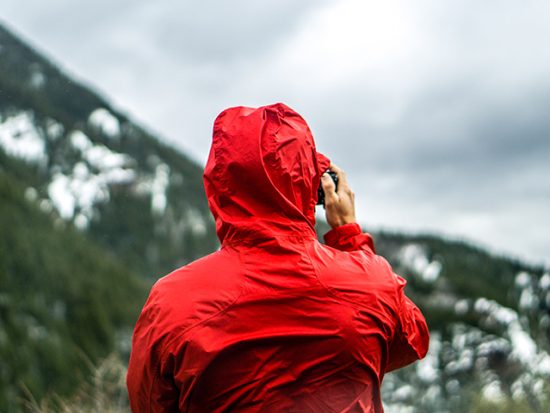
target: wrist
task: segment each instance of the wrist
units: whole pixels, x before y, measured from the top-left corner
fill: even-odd
[[[351,224],[356,224],[356,220],[355,217],[343,217],[339,219],[331,222],[328,222],[330,227],[333,229],[335,229],[339,227]]]

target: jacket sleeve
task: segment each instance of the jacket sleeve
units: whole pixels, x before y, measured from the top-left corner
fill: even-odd
[[[364,250],[371,254],[375,254],[375,249],[372,237],[367,233],[363,233],[360,227],[357,223],[351,223],[336,227],[325,234],[324,237],[326,245],[342,251],[347,251]]]
[[[155,335],[155,317],[150,315],[157,312],[151,308],[151,297],[145,306],[139,318],[135,328],[132,343],[132,347],[126,380],[131,408],[133,413],[178,412],[178,405],[179,393],[171,376],[162,373],[166,364],[161,358],[161,342],[153,339]]]
[[[427,324],[424,317],[419,309],[404,293],[404,289],[406,282],[402,277],[395,275],[397,282],[397,286],[398,308],[397,312],[398,318],[398,323],[393,337],[389,344],[388,357],[386,368],[387,372],[403,367],[417,360],[421,359],[426,355],[429,345],[429,332]]]
[[[396,281],[397,323],[395,332],[389,343],[387,357],[386,372],[403,367],[425,356],[429,345],[429,331],[424,317],[418,308],[404,293],[406,282],[402,277],[395,275],[386,261],[388,267]],[[358,224],[354,223],[336,227],[324,235],[326,245],[344,251],[364,250],[368,254],[375,255],[375,249],[372,237],[368,234],[363,232]]]

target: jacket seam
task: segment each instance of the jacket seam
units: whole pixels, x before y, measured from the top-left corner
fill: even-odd
[[[321,280],[319,275],[318,270],[313,262],[313,260],[310,253],[308,245],[304,244],[305,250],[309,261],[312,267],[314,272],[315,278],[319,284],[329,295],[334,297],[335,298],[339,301],[344,301],[348,303],[353,303],[353,301],[348,300],[342,297],[334,291],[333,290],[332,288],[327,285]]]
[[[221,315],[227,311],[236,304],[239,299],[243,296],[245,288],[245,283],[243,283],[238,294],[236,298],[219,311],[192,325],[182,329],[174,329],[171,333],[172,335],[177,333],[186,334],[190,331],[204,324]],[[174,337],[162,346],[166,349],[162,353],[162,357],[166,356],[166,353],[169,352],[169,345],[173,343],[176,339],[181,339],[181,337]],[[245,268],[242,260],[240,251],[237,251],[239,259],[242,265],[242,268]]]
[[[160,365],[170,351],[170,346],[175,340],[183,338],[180,336],[173,336],[179,333],[183,335],[189,334],[189,332],[196,328],[221,315],[230,309],[240,298],[244,290],[244,285],[240,292],[238,296],[230,303],[227,306],[216,313],[188,327],[181,329],[176,329],[171,332],[172,337],[169,341],[164,344],[163,349],[156,364],[154,369],[158,374],[155,375],[151,386],[151,390],[152,390],[153,386],[157,381],[160,376]],[[151,391],[149,401],[151,400],[152,391]]]
[[[170,332],[173,337],[166,342],[162,347],[162,350],[157,361],[154,366],[154,371],[159,374],[155,374],[152,382],[150,388],[148,401],[147,412],[150,413],[151,409],[150,410],[152,395],[152,390],[160,375],[160,365],[169,352],[171,344],[178,339],[181,339],[181,336],[175,336],[175,334],[180,333],[184,335],[188,334],[192,330],[223,314],[231,308],[243,295],[245,288],[244,282],[236,298],[225,307],[208,317],[190,326],[180,329],[175,329]],[[239,261],[243,264],[240,251],[237,251]]]
[[[304,245],[306,252],[308,258],[313,268],[316,280],[319,284],[327,293],[329,295],[336,299],[338,302],[349,307],[355,311],[357,311],[360,304],[354,301],[341,296],[333,289],[327,285],[321,280],[317,269],[314,263],[307,245]],[[370,365],[370,361],[368,364],[371,369],[376,370]],[[362,363],[360,360],[356,359],[358,362]]]
[[[303,245],[306,247],[306,253],[311,264],[314,270],[315,276],[318,282],[327,292],[329,294],[340,301],[340,302],[344,302],[350,305],[356,310],[361,308],[361,303],[355,300],[350,299],[343,296],[334,289],[322,281],[317,269],[314,264],[307,246]],[[328,246],[318,243],[323,247],[327,247],[335,250],[341,252],[347,252],[343,251],[337,249],[333,247]],[[355,250],[352,252],[358,251],[363,252],[367,252],[364,250]],[[378,256],[374,254],[373,256]]]

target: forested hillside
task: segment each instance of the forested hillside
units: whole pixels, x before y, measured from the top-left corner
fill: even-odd
[[[213,222],[208,211],[201,180],[202,169],[195,163],[161,142],[121,113],[114,110],[107,101],[65,75],[55,66],[0,26],[0,147],[6,156],[23,160],[32,168],[32,173],[23,167],[3,167],[6,173],[17,175],[22,184],[35,190],[39,199],[49,203],[62,219],[73,223],[104,247],[116,250],[119,257],[125,264],[146,277],[154,278],[172,269],[175,263],[180,265],[213,250],[216,245]]]
[[[128,355],[128,339],[131,332],[130,327],[134,322],[148,290],[148,283],[120,263],[116,258],[69,225],[40,210],[37,199],[31,191],[24,192],[20,183],[0,173],[0,286],[0,412],[17,411],[18,401],[24,389],[38,397],[52,390],[68,396],[78,381],[86,377],[94,361],[116,350]]]
[[[392,411],[437,412],[469,412],[476,404],[481,411],[550,412],[550,273],[542,268],[533,267],[506,257],[492,255],[481,249],[463,242],[445,240],[434,236],[407,236],[396,234],[381,233],[376,236],[379,253],[391,262],[395,271],[405,276],[408,281],[408,293],[422,309],[428,321],[431,333],[430,350],[425,360],[400,371],[388,375],[384,387],[384,399]],[[407,410],[406,406],[415,406],[415,410]]]
[[[202,187],[200,166],[168,147],[120,113],[113,110],[107,101],[65,75],[54,65],[0,26],[0,350],[3,358],[0,367],[0,412],[15,410],[27,390],[38,400],[49,392],[70,393],[86,375],[86,371],[101,357],[117,350],[126,360],[129,350],[131,331],[151,284],[159,277],[195,258],[215,250],[217,243]]]

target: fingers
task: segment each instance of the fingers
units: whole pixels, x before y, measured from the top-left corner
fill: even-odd
[[[345,193],[353,197],[353,195],[354,195],[349,186],[346,173],[340,168],[336,165],[331,163],[330,168],[330,170],[336,173],[338,177],[339,182],[338,183],[338,192],[337,190],[338,195]]]
[[[331,176],[327,173],[323,174],[321,181],[322,187],[325,194],[325,213],[328,224],[333,228],[350,223],[356,222],[355,213],[355,207],[354,194],[351,190],[348,184],[347,177],[344,171],[332,163],[329,169],[336,174],[338,178],[338,190],[336,191],[336,186],[333,181]]]
[[[334,182],[328,173],[324,173],[321,178],[321,183],[325,196],[325,204],[333,202],[334,200],[338,198],[338,196],[336,192],[336,187]]]
[[[346,173],[340,168],[336,165],[332,163],[331,164],[329,169],[334,172],[335,172],[338,177],[339,181],[339,187],[341,183],[342,184],[347,186],[348,185]]]

